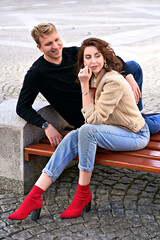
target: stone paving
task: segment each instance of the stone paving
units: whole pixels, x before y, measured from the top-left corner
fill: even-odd
[[[155,0],[149,1],[145,0],[133,1],[130,0],[126,2],[121,0],[112,1],[98,0],[100,1],[88,0],[83,1],[73,0],[48,1],[37,0],[19,1],[8,0],[4,1],[0,1],[0,49],[1,53],[0,58],[0,103],[8,99],[17,98],[26,72],[32,63],[40,54],[30,36],[30,31],[33,25],[43,22],[53,22],[56,26],[63,39],[64,46],[79,45],[84,38],[94,36],[102,38],[111,43],[112,46],[118,55],[122,57],[125,61],[133,59],[140,63],[144,72],[144,83],[143,92],[144,112],[160,112],[160,100],[159,96],[160,82],[160,70],[159,66],[160,58],[160,4],[159,0]],[[0,187],[0,239],[16,239],[73,240],[79,239],[94,240],[133,240],[160,239],[160,175],[96,165],[91,182],[91,190],[93,195],[92,208],[89,213],[84,213],[77,219],[62,220],[59,216],[62,211],[66,208],[73,198],[77,186],[78,174],[77,166],[67,169],[56,182],[45,193],[43,197],[44,204],[40,219],[35,222],[30,220],[30,215],[25,221],[16,221],[8,220],[7,216],[17,208],[25,197],[21,195],[15,195],[14,192],[8,192],[3,190],[3,186]],[[40,94],[39,99],[44,100]]]

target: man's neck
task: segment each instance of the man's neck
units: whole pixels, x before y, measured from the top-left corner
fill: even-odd
[[[62,60],[62,57],[61,57],[57,59],[50,58],[44,55],[45,56],[43,56],[45,60],[54,64],[58,64],[57,65],[61,64]]]

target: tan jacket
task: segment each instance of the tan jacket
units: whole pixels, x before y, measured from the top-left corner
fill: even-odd
[[[92,99],[93,99],[93,94],[94,86],[96,89],[95,100],[84,108],[82,108],[82,113],[85,119],[85,123],[98,124],[104,124],[118,126],[134,132],[138,132],[145,124],[145,122],[136,104],[133,92],[129,84],[122,75],[115,71],[106,72],[105,69],[102,69],[97,78],[96,83],[94,83],[94,79],[92,77],[90,87]]]

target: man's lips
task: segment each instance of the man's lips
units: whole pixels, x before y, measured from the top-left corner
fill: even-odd
[[[59,54],[60,53],[60,49],[56,50],[52,50],[52,53],[57,54]]]

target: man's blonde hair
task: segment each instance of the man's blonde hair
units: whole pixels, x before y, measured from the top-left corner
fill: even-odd
[[[37,26],[34,26],[34,27],[31,32],[31,35],[36,43],[39,45],[41,45],[39,38],[42,37],[43,37],[44,34],[48,35],[49,34],[53,32],[57,32],[56,27],[51,23],[42,23]]]

